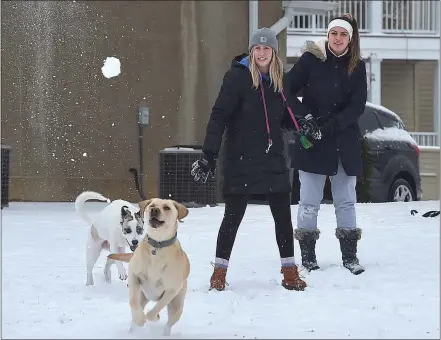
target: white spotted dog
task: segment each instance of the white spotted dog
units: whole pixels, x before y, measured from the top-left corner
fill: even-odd
[[[143,220],[140,215],[140,207],[124,200],[118,200],[112,201],[98,193],[90,191],[85,191],[76,198],[75,204],[75,208],[77,212],[91,227],[86,247],[87,279],[86,286],[94,284],[92,271],[103,249],[109,250],[112,253],[124,253],[127,245],[133,252],[137,247],[139,243],[143,238],[144,234]],[[110,204],[100,211],[96,218],[90,219],[84,210],[84,203],[89,200],[93,200],[106,201]],[[108,258],[104,270],[105,278],[107,282],[111,283],[111,267],[115,262],[118,269],[119,279],[126,280],[128,276],[123,264],[121,261],[116,261]]]

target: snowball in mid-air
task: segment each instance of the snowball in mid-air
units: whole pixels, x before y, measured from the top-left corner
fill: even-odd
[[[111,78],[119,75],[121,71],[121,64],[118,58],[112,57],[107,57],[102,68],[102,72],[105,78]]]

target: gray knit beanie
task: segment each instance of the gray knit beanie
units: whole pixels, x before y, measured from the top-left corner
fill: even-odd
[[[275,32],[268,28],[264,27],[253,32],[251,37],[249,43],[248,51],[250,52],[252,48],[256,45],[263,45],[271,47],[277,54],[278,50],[278,41]]]

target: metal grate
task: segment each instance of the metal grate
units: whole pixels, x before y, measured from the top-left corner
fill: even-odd
[[[1,208],[10,206],[9,205],[9,183],[10,175],[9,177],[10,169],[10,147],[5,145],[1,145]]]
[[[160,174],[159,189],[160,197],[166,199],[172,199],[189,207],[203,206],[208,205],[212,206],[216,205],[217,195],[217,178],[209,178],[205,184],[197,183],[194,181],[190,173],[192,164],[202,156],[202,151],[192,147],[177,146],[160,151]]]

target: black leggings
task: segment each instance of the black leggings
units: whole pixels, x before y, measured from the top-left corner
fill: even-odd
[[[217,240],[216,257],[222,259],[229,260],[235,240],[238,229],[245,213],[249,197],[240,195],[229,195],[224,197],[225,201],[225,210],[223,220],[220,227]],[[289,193],[275,193],[273,194],[268,194],[267,198],[275,224],[275,228],[276,238],[281,258],[294,257],[294,247],[293,228],[291,218],[290,201],[290,197]]]

